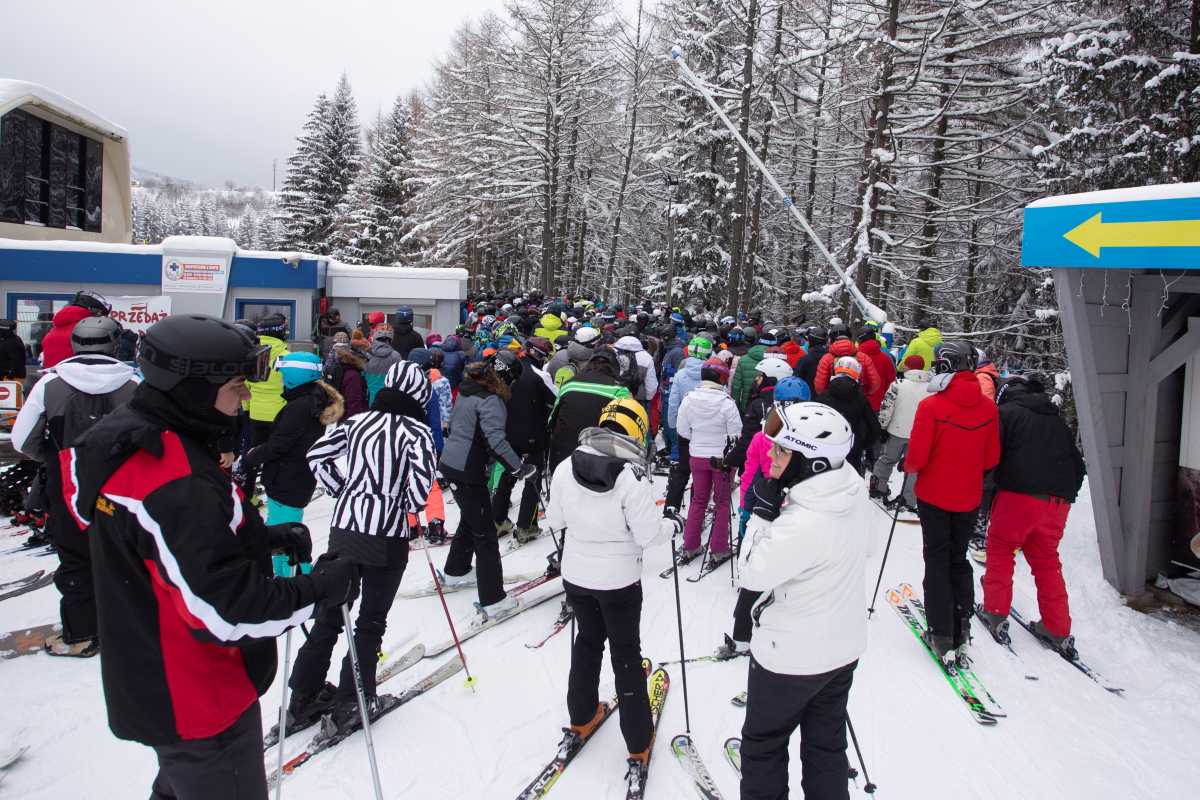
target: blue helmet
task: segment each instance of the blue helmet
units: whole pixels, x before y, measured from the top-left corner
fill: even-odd
[[[806,382],[800,378],[793,376],[780,379],[774,388],[774,402],[779,403],[809,401],[810,397],[810,391]]]
[[[414,313],[411,306],[402,305],[397,308],[395,317],[397,322],[402,323],[412,323],[414,318]]]
[[[275,367],[281,374],[286,391],[320,379],[322,375],[322,363],[320,357],[315,354],[306,352],[290,352],[282,355],[277,359]]]
[[[744,335],[741,329],[737,327],[733,327],[726,332],[725,337],[729,344],[733,344],[743,342],[745,339]]]

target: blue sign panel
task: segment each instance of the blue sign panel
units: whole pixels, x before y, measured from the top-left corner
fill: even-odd
[[[1022,238],[1021,264],[1028,267],[1178,269],[1200,269],[1200,196],[1070,205],[1035,205],[1025,208]]]

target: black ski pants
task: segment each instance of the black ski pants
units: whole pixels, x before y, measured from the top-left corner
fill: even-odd
[[[266,800],[268,793],[262,748],[263,744],[261,710],[256,700],[230,727],[213,737],[154,747],[158,759],[159,771],[152,785],[150,800]]]
[[[972,568],[967,559],[967,546],[974,532],[978,509],[964,512],[947,511],[918,499],[918,516],[921,521],[925,570],[923,583],[925,608],[929,626],[934,634],[953,638],[956,647],[960,642],[961,620],[970,620],[974,607],[974,589]]]
[[[795,676],[769,672],[751,657],[748,682],[746,715],[742,731],[741,756],[742,763],[741,800],[786,800],[789,795],[789,739],[798,728],[801,736],[802,786],[805,800],[843,800],[848,798],[848,759],[846,753],[846,709],[857,661],[823,674]]]
[[[651,735],[651,713],[640,647],[640,622],[642,603],[642,587],[640,581],[617,590],[596,590],[580,587],[564,580],[567,601],[574,612],[577,625],[577,634],[573,644],[567,696],[568,711],[572,725],[583,725],[592,719],[600,702],[598,692],[605,641],[609,642],[611,663],[619,698],[620,727],[629,753],[641,753],[649,747]]]
[[[460,511],[460,521],[450,545],[444,568],[445,575],[461,576],[470,572],[473,555],[475,560],[479,602],[483,605],[490,605],[504,599],[503,574],[491,499],[486,484],[466,483],[451,479],[451,490]]]
[[[63,641],[69,644],[90,640],[98,635],[97,611],[88,534],[79,528],[64,502],[58,467],[54,464],[47,467],[46,496],[48,501],[46,531],[59,559],[59,565],[54,574],[54,583],[60,594],[60,615],[63,631]]]
[[[752,625],[751,611],[754,604],[761,597],[762,592],[745,589],[739,589],[738,597],[735,607],[732,639],[739,642],[750,642],[752,634]]]
[[[361,588],[362,600],[355,623],[354,646],[362,674],[364,694],[369,698],[376,695],[376,670],[379,652],[387,623],[387,619],[407,564],[408,554],[407,540],[402,548],[393,548],[389,567],[361,566],[359,576],[352,581],[349,602],[353,603]],[[332,652],[343,630],[344,622],[341,605],[323,604],[318,611],[312,630],[297,654],[289,685],[295,693],[316,693],[323,685],[331,662]],[[348,652],[342,663],[336,697],[338,703],[357,700],[351,659]]]
[[[536,515],[540,498],[540,486],[542,478],[542,465],[545,460],[545,451],[540,451],[528,453],[517,451],[526,463],[533,464],[537,469],[532,475],[525,479],[516,524],[518,528],[530,528],[536,523]],[[498,525],[507,520],[511,504],[511,495],[517,479],[510,471],[506,470],[502,473],[492,498],[493,512],[493,520]]]
[[[250,445],[247,451],[252,448],[266,443],[270,437],[273,427],[273,422],[253,420],[248,420]],[[247,495],[252,495],[261,470],[261,465],[247,469],[244,490]]]
[[[686,488],[691,477],[690,456],[690,440],[678,436],[678,447],[679,459],[671,465],[668,479],[665,506],[680,509]]]

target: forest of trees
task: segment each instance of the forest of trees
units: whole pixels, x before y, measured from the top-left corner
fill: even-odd
[[[1019,352],[1051,368],[1063,359],[1052,284],[1047,273],[1019,268],[1021,208],[1039,195],[1200,179],[1200,0],[1058,0],[660,0],[623,19],[610,0],[510,0],[503,13],[468,22],[453,37],[429,87],[404,98],[363,132],[347,77],[314,104],[289,165],[269,245],[329,254],[346,262],[465,267],[475,288],[540,288],[548,292],[579,292],[627,302],[666,301],[720,313],[754,308],[781,322],[853,313],[834,272],[668,54],[676,46],[856,285],[904,329],[933,325],[989,343],[998,357]]]

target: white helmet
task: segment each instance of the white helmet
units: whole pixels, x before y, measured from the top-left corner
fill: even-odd
[[[784,357],[778,357],[777,354],[769,354],[761,359],[756,367],[756,371],[766,376],[777,380],[781,380],[786,377],[793,375],[793,370]]]
[[[841,468],[854,443],[854,437],[850,426],[842,415],[832,408],[821,403],[810,401],[791,403],[776,412],[781,418],[782,426],[778,434],[770,438],[775,444],[803,455],[808,460],[814,462],[812,472],[817,473],[833,468]]]
[[[583,326],[576,331],[574,337],[575,341],[583,345],[592,346],[595,341],[599,338],[600,334],[598,330],[589,326]]]

